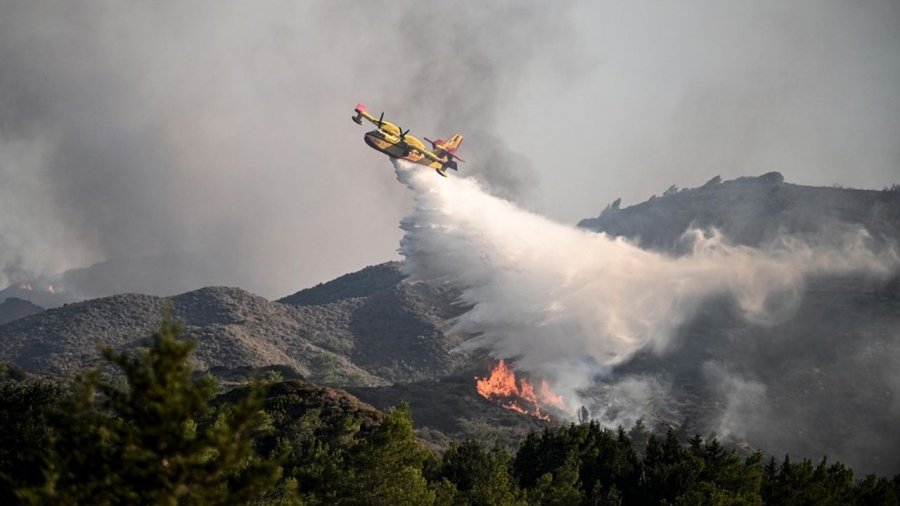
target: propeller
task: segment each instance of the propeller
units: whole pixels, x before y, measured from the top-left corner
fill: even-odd
[[[382,112],[378,120],[377,124],[380,129],[383,125],[383,120],[384,112]]]
[[[404,157],[409,155],[411,151],[409,144],[405,141],[405,137],[408,133],[410,129],[404,130],[398,126],[399,134],[399,139],[402,144],[404,148]]]

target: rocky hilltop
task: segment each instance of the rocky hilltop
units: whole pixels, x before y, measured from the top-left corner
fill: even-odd
[[[698,188],[677,189],[674,185],[661,196],[627,208],[620,208],[619,201],[613,202],[596,218],[581,220],[579,227],[636,240],[642,247],[662,251],[681,252],[684,246],[679,239],[691,227],[703,229],[717,228],[734,243],[758,247],[783,235],[802,236],[815,240],[851,227],[863,227],[877,240],[900,238],[900,189],[882,191],[850,189],[835,187],[813,187],[786,183],[780,173],[770,173],[757,177],[745,177],[723,182],[717,177]]]
[[[313,306],[327,304],[347,299],[366,297],[390,290],[399,284],[405,277],[400,271],[401,262],[389,262],[367,267],[357,272],[347,274],[325,283],[321,283],[283,298],[277,301],[295,306]]]

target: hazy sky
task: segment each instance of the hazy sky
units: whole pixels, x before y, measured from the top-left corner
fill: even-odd
[[[811,1],[714,2],[688,1],[590,3],[576,9],[578,31],[590,49],[591,72],[568,88],[550,89],[531,79],[516,94],[518,106],[503,118],[503,130],[513,139],[512,147],[528,151],[540,171],[547,214],[570,221],[591,213],[597,201],[623,197],[624,205],[636,204],[674,184],[697,187],[717,174],[725,178],[781,171],[789,182],[812,185],[841,185],[877,189],[900,181],[900,2],[890,0],[855,3]]]
[[[89,264],[102,259],[177,251],[197,251],[222,269],[221,284],[237,284],[266,296],[280,296],[365,266],[398,257],[399,219],[413,206],[409,192],[396,182],[390,162],[361,143],[364,130],[349,120],[359,100],[415,135],[445,137],[456,131],[465,134],[460,175],[474,174],[496,193],[566,224],[595,215],[617,196],[630,206],[673,185],[696,186],[717,175],[727,178],[776,170],[794,183],[879,188],[900,181],[900,1],[719,3],[714,1],[552,2],[518,0],[442,2],[329,0],[316,2],[3,2],[0,6],[0,282]]]

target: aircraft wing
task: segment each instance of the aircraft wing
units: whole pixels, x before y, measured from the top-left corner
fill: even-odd
[[[433,162],[440,163],[445,170],[448,168],[458,171],[456,162],[452,158],[448,159],[441,158],[436,155],[428,150],[424,150],[414,147],[409,147],[409,151],[417,153]]]
[[[434,155],[431,151],[425,150],[410,146],[409,150],[427,158],[432,161],[440,163],[444,163],[444,160]]]
[[[454,159],[458,160],[462,162],[466,162],[466,160],[459,156],[455,153],[456,149],[450,150],[444,149],[444,141],[440,140],[436,141],[429,139],[426,136],[424,139],[431,144],[435,150],[440,149],[446,153],[450,159]],[[453,136],[461,138],[458,134]],[[461,140],[457,141],[461,143]]]

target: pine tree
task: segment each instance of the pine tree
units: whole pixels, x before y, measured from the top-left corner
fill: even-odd
[[[346,493],[339,502],[342,504],[376,506],[416,506],[432,504],[435,498],[435,492],[429,489],[421,470],[428,454],[415,439],[408,404],[402,403],[389,411],[383,422],[372,435],[353,448],[350,453],[348,474],[342,478]]]
[[[501,506],[518,504],[518,491],[512,482],[509,470],[511,457],[505,450],[498,448],[487,452],[479,443],[472,440],[467,440],[460,444],[453,443],[443,456],[441,471],[439,476],[452,483],[457,491],[457,496],[472,505],[494,505]]]
[[[189,360],[196,346],[194,340],[179,340],[184,327],[169,320],[168,311],[148,347],[136,353],[117,353],[108,348],[103,351],[107,360],[121,371],[124,382],[104,379],[97,370],[84,374],[76,384],[72,394],[55,414],[55,435],[51,442],[43,486],[21,489],[18,493],[26,504],[209,505],[246,504],[279,481],[280,469],[276,463],[263,460],[255,453],[252,445],[253,431],[260,423],[261,391],[257,388],[238,402],[213,409],[209,402],[217,391],[217,384],[209,375],[196,379]]]
[[[25,486],[37,486],[43,482],[43,457],[47,451],[51,429],[45,412],[57,404],[60,394],[60,386],[52,381],[29,379],[23,374],[7,375],[5,379],[0,381],[0,504],[12,504],[16,501],[15,488]],[[2,370],[6,364],[0,364]]]

